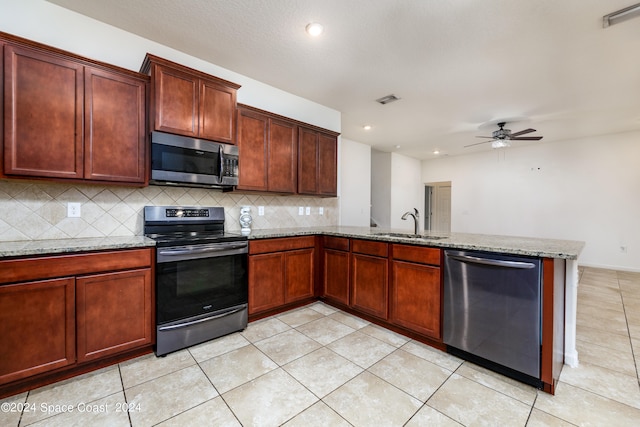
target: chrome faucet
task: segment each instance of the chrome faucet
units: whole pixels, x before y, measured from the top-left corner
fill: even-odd
[[[419,214],[418,210],[414,207],[414,214],[409,211],[404,213],[401,218],[402,220],[406,220],[409,215],[413,217],[414,221],[414,234],[418,235],[419,227]]]

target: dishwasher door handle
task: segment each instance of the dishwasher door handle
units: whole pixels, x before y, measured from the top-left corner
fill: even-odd
[[[536,267],[536,264],[527,262],[512,261],[502,260],[483,258],[473,256],[465,255],[455,255],[447,254],[446,256],[455,260],[467,263],[478,264],[500,267],[506,268],[523,269],[531,269]]]

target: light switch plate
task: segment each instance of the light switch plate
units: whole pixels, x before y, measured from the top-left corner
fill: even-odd
[[[304,207],[299,207],[298,214],[299,215],[304,215]]]
[[[319,207],[319,215],[324,215],[324,209],[323,207]]]
[[[68,203],[67,210],[67,217],[81,217],[81,203]]]
[[[311,213],[311,209],[310,207],[306,207],[306,212],[305,210],[306,215],[310,215]]]
[[[264,216],[265,212],[264,210],[264,206],[258,206],[258,215],[260,216]]]

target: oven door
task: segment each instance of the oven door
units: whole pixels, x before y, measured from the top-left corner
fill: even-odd
[[[157,253],[156,289],[157,310],[157,325],[177,320],[206,314],[248,303],[248,285],[247,262],[248,244],[245,240],[237,242],[226,242],[198,245],[158,248]]]

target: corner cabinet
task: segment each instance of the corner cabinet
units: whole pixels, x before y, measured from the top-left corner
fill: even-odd
[[[17,392],[122,360],[151,351],[154,342],[153,273],[153,248],[123,250],[0,260],[0,335],[4,343],[0,348],[0,396],[11,391]]]
[[[337,134],[325,132],[310,128],[300,127],[298,133],[298,181],[297,190],[299,194],[326,196],[337,196]]]
[[[198,71],[153,55],[147,54],[140,71],[151,76],[151,89],[149,121],[152,130],[232,144],[236,144],[236,95],[239,85]]]
[[[291,308],[296,303],[311,301],[314,297],[315,265],[315,236],[280,238],[249,241],[249,315],[268,313],[285,308]]]
[[[140,74],[84,59],[52,48],[12,38],[4,47],[4,174],[9,177],[35,177],[114,182],[142,185],[146,184],[146,91],[148,78]]]

